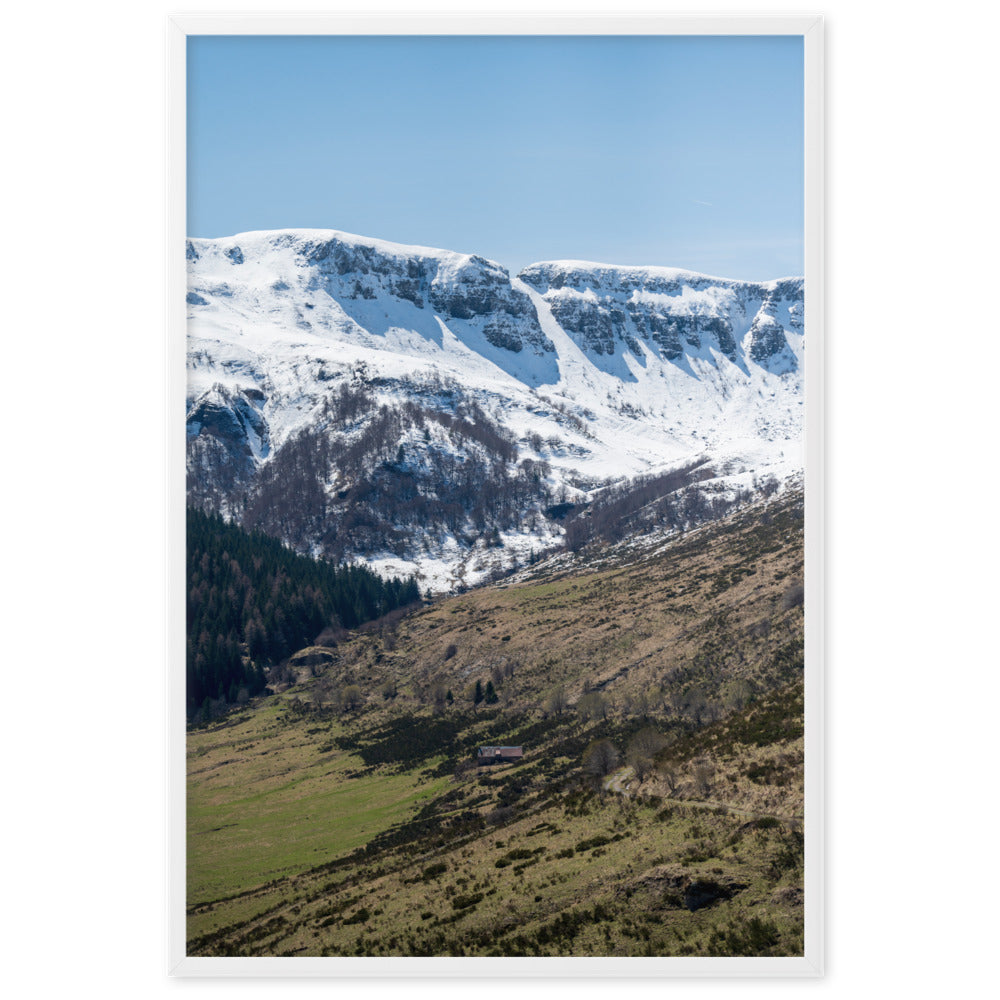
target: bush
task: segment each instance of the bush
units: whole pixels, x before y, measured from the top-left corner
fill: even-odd
[[[774,817],[763,817],[755,821],[751,824],[757,829],[771,829],[780,827],[782,825],[780,821]]]
[[[802,584],[795,584],[787,589],[782,596],[781,607],[784,612],[804,604],[804,588]]]
[[[770,955],[772,950],[782,940],[778,926],[771,921],[757,917],[753,917],[743,925],[731,922],[728,927],[713,934],[710,944],[713,953],[721,955],[740,956],[751,956]]]
[[[514,849],[495,862],[495,867],[500,868],[508,867],[516,861],[523,861],[535,858],[546,850],[543,846],[534,850],[523,848]]]
[[[579,842],[576,846],[576,851],[581,853],[590,850],[594,848],[603,846],[611,842],[612,838],[600,835]]]

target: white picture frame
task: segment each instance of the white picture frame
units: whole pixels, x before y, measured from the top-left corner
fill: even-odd
[[[249,16],[172,16],[168,22],[168,393],[168,533],[170,541],[168,596],[168,917],[167,972],[175,977],[498,978],[803,978],[824,974],[824,872],[825,868],[824,749],[824,489],[824,219],[824,33],[822,17],[492,17]],[[806,370],[806,441],[805,816],[805,956],[782,958],[209,958],[187,956],[185,945],[185,881],[184,544],[185,490],[183,413],[185,393],[185,290],[186,122],[185,55],[187,38],[193,35],[289,35],[296,34],[370,35],[375,34],[546,34],[801,35],[805,54],[805,322],[810,334]]]

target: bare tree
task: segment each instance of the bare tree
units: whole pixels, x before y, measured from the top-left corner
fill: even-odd
[[[749,682],[743,679],[737,679],[730,686],[726,698],[726,703],[727,707],[738,711],[743,709],[752,696],[753,690]]]
[[[391,623],[383,627],[381,635],[384,650],[391,652],[396,649],[398,635],[395,623]]]
[[[707,795],[711,789],[711,780],[714,775],[714,768],[710,760],[705,757],[699,757],[694,761],[693,776],[696,789],[701,795]]]
[[[644,691],[640,690],[635,694],[633,702],[633,710],[635,714],[644,718],[648,716],[650,711],[650,700],[648,694]]]
[[[568,698],[565,689],[563,685],[558,685],[550,694],[545,702],[544,708],[547,713],[559,715],[568,708]]]
[[[626,761],[633,769],[639,780],[643,780],[653,769],[656,754],[666,745],[667,741],[663,734],[651,727],[646,727],[638,732],[629,742],[626,753]]]
[[[598,692],[590,692],[581,696],[576,703],[576,711],[583,720],[595,719],[604,719],[607,715],[607,702],[603,695]]]
[[[332,708],[335,712],[339,712],[343,710],[343,692],[331,681],[328,680],[324,682],[324,699]]]
[[[428,697],[432,704],[436,714],[443,712],[447,701],[447,689],[444,683],[440,681],[432,682],[428,690]]]
[[[583,767],[585,772],[595,777],[603,777],[609,774],[617,767],[620,760],[620,754],[613,744],[607,739],[599,739],[592,742],[585,750],[582,760]]]
[[[683,712],[698,726],[702,726],[708,705],[708,700],[703,690],[697,686],[691,688],[683,697]]]
[[[295,683],[295,673],[287,662],[274,667],[269,671],[268,678],[269,683],[276,686],[281,685],[291,685]]]
[[[311,699],[315,707],[318,709],[322,708],[324,702],[328,700],[328,686],[323,682],[319,682],[314,684],[311,690]]]
[[[678,782],[678,775],[675,766],[670,763],[666,763],[659,768],[658,775],[666,786],[670,795],[673,795],[676,790]]]

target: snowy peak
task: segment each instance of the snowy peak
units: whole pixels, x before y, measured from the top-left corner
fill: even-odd
[[[656,508],[671,526],[695,524],[769,485],[791,482],[802,470],[803,279],[742,282],[666,267],[622,267],[578,261],[538,262],[513,277],[500,265],[477,255],[396,244],[330,230],[285,230],[188,241],[188,493],[190,502],[263,529],[303,551],[339,559],[361,559],[387,573],[418,573],[423,588],[444,589],[480,582],[494,572],[521,564],[571,532],[566,517],[589,518],[590,505],[645,476],[664,488],[682,472],[690,490]]]
[[[188,241],[190,284],[188,305],[205,307],[237,295],[283,311],[299,330],[370,342],[371,334],[384,339],[398,329],[418,334],[428,345],[443,346],[444,329],[461,344],[528,384],[557,380],[553,346],[541,331],[531,298],[513,287],[508,273],[501,265],[476,255],[392,243],[329,230],[290,230],[246,233],[227,239]]]
[[[675,268],[616,266],[576,261],[534,263],[517,276],[543,296],[557,322],[590,357],[598,367],[607,368],[600,360],[628,351],[640,362],[648,353],[675,364],[685,358],[723,356],[744,369],[746,354],[758,365],[778,374],[795,370],[798,361],[785,333],[802,334],[803,282],[799,277],[759,283],[717,278]]]

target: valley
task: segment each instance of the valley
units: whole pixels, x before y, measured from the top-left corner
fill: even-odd
[[[750,283],[665,267],[631,267],[570,260],[533,263],[515,275],[479,255],[399,244],[328,230],[285,230],[188,241],[187,470],[188,479],[187,936],[190,956],[800,956],[804,932],[804,282],[797,277]]]
[[[803,948],[803,510],[800,490],[747,503],[718,521],[678,535],[664,530],[545,558],[510,579],[399,610],[296,652],[264,693],[188,733],[188,947],[190,955],[797,955]],[[491,767],[476,766],[478,746],[521,746],[523,759]]]

